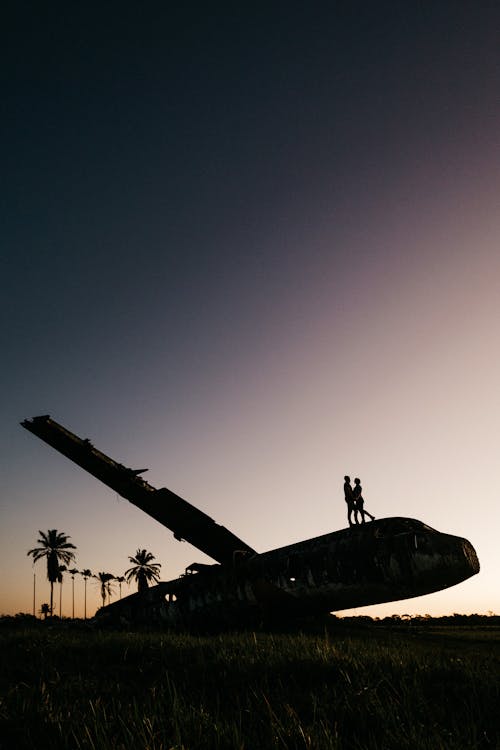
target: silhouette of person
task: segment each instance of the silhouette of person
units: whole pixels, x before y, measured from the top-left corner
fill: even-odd
[[[354,514],[356,523],[359,523],[358,518],[358,511],[361,516],[361,524],[366,522],[365,516],[369,516],[372,521],[374,520],[375,516],[371,515],[369,512],[364,509],[364,499],[362,496],[362,488],[359,478],[355,478],[354,481],[355,485],[352,491],[354,507],[355,509]]]
[[[351,481],[349,476],[344,476],[344,490],[345,500],[347,504],[347,509],[349,526],[353,526],[354,524],[352,517],[353,512],[355,512],[355,504],[353,492],[353,489],[351,485]],[[355,522],[358,523],[357,516],[355,513]]]

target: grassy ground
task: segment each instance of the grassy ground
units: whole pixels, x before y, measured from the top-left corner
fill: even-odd
[[[498,749],[500,745],[500,630],[494,629],[453,628],[446,631],[351,629],[339,626],[319,634],[240,633],[209,636],[178,635],[162,633],[119,633],[53,628],[5,629],[0,633],[1,661],[0,747],[5,750],[12,748],[78,748],[153,750],[263,750],[275,748],[416,750]]]

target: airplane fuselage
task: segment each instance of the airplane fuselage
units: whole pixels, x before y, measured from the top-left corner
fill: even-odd
[[[418,520],[405,518],[387,518],[335,532],[260,554],[236,556],[233,565],[192,566],[197,572],[151,588],[145,596],[133,595],[104,609],[102,613],[121,615],[126,619],[154,620],[182,626],[219,624],[227,626],[264,620],[318,614],[421,596],[457,584],[478,572],[479,564],[473,547],[467,540],[435,531]]]

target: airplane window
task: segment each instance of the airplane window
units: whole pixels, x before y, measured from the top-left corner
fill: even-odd
[[[293,555],[289,557],[287,562],[288,574],[290,580],[294,580],[299,575],[300,569],[300,561],[297,555]]]
[[[415,534],[415,548],[421,551],[427,551],[432,548],[433,544],[432,542],[426,534]]]
[[[401,534],[415,532],[425,532],[434,534],[439,533],[427,525],[415,519],[396,518],[380,524],[374,531],[375,538],[383,538]]]
[[[413,519],[398,518],[396,519],[386,521],[383,526],[380,525],[376,530],[376,537],[382,537],[393,536],[410,532],[419,531],[425,526],[422,523]]]

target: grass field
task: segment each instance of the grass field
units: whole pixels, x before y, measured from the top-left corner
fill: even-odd
[[[340,624],[316,634],[244,633],[202,636],[161,633],[102,632],[53,626],[30,628],[1,628],[1,674],[0,741],[2,749],[33,748],[77,748],[153,750],[264,750],[268,748],[352,749],[447,750],[500,748],[500,628],[353,628]]]

